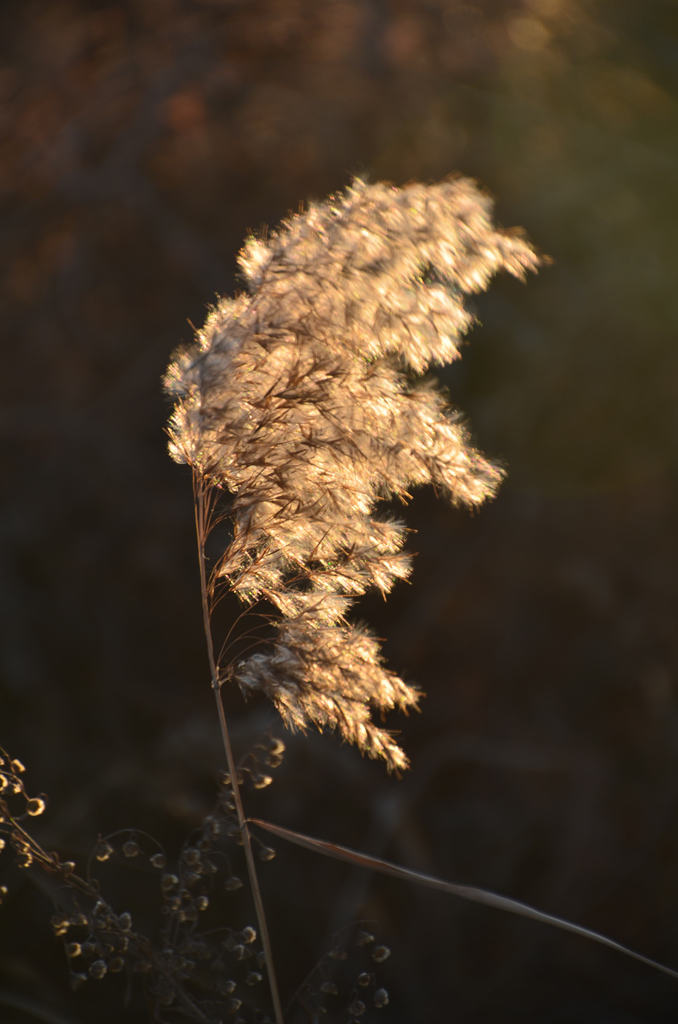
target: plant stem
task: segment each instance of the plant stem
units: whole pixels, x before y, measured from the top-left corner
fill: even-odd
[[[203,479],[195,469],[193,475],[196,528],[200,568],[200,577],[204,632],[206,639],[212,686],[216,702],[220,727],[239,827],[242,838],[249,879],[265,961],[276,1024],[284,1024],[284,1020],[273,962],[272,950],[247,820],[244,813],[235,763],[221,693],[221,684],[215,658],[211,624],[205,553],[206,527],[205,514],[205,485]]]

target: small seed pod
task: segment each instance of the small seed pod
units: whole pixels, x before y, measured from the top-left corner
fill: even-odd
[[[338,989],[336,984],[327,980],[320,985],[320,991],[326,994],[334,995],[338,995]]]
[[[101,839],[97,844],[94,851],[97,861],[104,862],[109,859],[114,852],[113,846],[105,840]]]
[[[66,953],[69,958],[74,958],[80,956],[82,953],[82,948],[79,942],[71,942],[66,945]]]
[[[150,857],[150,862],[153,867],[157,869],[162,869],[165,867],[166,859],[164,854],[159,852]]]
[[[348,1007],[348,1011],[352,1016],[356,1017],[360,1016],[365,1013],[366,1005],[362,1001],[358,999],[354,999]]]
[[[256,931],[252,926],[247,926],[241,931],[240,935],[244,943],[247,944],[253,943],[256,939],[257,935]]]
[[[60,937],[65,934],[71,925],[71,922],[69,918],[62,914],[54,914],[51,919],[51,924],[56,937]]]
[[[236,982],[230,978],[226,980],[219,980],[217,983],[217,988],[219,992],[225,995],[231,995],[235,990],[236,986]]]
[[[31,816],[39,816],[44,812],[46,805],[45,800],[41,797],[36,797],[29,800],[26,805],[26,812]]]
[[[224,884],[224,888],[229,891],[234,891],[238,890],[243,887],[243,883],[241,879],[235,876],[230,877]]]
[[[258,852],[258,856],[260,860],[265,862],[270,861],[276,857],[276,851],[271,847],[266,846],[261,848]]]
[[[273,782],[273,778],[269,775],[263,774],[252,775],[252,782],[255,789],[262,789],[267,787]]]
[[[98,959],[90,964],[89,971],[89,976],[94,979],[99,980],[103,978],[107,972],[107,965],[103,959]]]
[[[378,988],[374,994],[373,1001],[376,1008],[382,1008],[389,1004],[389,996],[387,990],[384,988]]]
[[[359,985],[364,987],[369,985],[373,977],[367,972],[362,972],[359,976],[357,980]]]
[[[128,839],[122,846],[122,852],[125,857],[130,858],[136,857],[139,853],[140,849],[138,842],[134,839]]]
[[[189,905],[180,911],[178,917],[181,922],[195,922],[198,918],[198,909],[193,905]]]
[[[377,947],[372,954],[372,957],[376,962],[380,963],[386,960],[391,954],[391,950],[386,946],[382,945]]]

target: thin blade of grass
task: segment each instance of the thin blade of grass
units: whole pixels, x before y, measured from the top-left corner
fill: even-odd
[[[521,916],[561,929],[608,947],[678,980],[677,971],[640,954],[601,934],[569,921],[536,909],[524,903],[481,889],[448,882],[433,876],[423,874],[337,844],[317,839],[253,817],[250,822],[283,839],[318,853],[381,873],[436,889],[472,902],[478,903]]]

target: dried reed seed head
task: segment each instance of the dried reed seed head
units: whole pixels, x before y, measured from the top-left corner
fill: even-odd
[[[211,313],[194,347],[180,354],[166,372],[165,388],[177,400],[169,431],[171,456],[194,467],[199,487],[213,484],[229,492],[234,533],[219,565],[220,578],[247,603],[264,598],[281,613],[276,637],[267,652],[257,652],[230,671],[245,692],[260,688],[273,700],[288,727],[303,730],[311,723],[338,729],[345,739],[397,770],[406,767],[407,759],[388,732],[371,722],[371,712],[416,705],[418,692],[382,666],[378,642],[345,620],[354,599],[371,587],[387,592],[410,572],[410,560],[402,551],[406,531],[401,522],[375,517],[379,500],[407,496],[412,486],[433,483],[455,503],[477,505],[494,493],[503,473],[470,446],[466,432],[433,384],[412,377],[458,357],[460,340],[473,321],[463,302],[466,295],[485,289],[492,275],[503,269],[521,279],[540,262],[531,247],[520,236],[494,229],[490,201],[471,181],[458,177],[433,186],[414,184],[401,189],[356,179],[348,190],[291,218],[266,239],[249,238],[238,259],[249,291],[233,300],[223,299]]]

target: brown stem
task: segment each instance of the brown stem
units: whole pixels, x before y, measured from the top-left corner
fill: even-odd
[[[205,515],[204,502],[205,488],[204,479],[194,470],[193,480],[194,486],[196,528],[199,555],[201,592],[204,631],[206,639],[212,686],[216,702],[220,727],[239,827],[242,838],[247,868],[265,960],[276,1024],[284,1024],[283,1015],[273,963],[272,950],[256,868],[250,834],[242,803],[234,758],[221,695],[221,686],[215,658],[211,625],[205,553]]]

